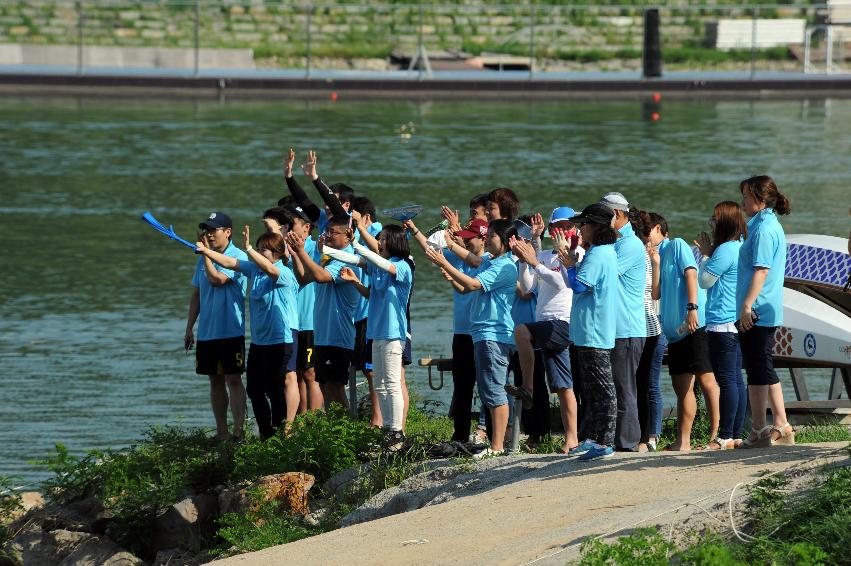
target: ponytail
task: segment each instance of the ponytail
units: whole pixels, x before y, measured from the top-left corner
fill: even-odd
[[[774,180],[770,176],[762,175],[753,177],[743,180],[740,184],[740,191],[743,195],[747,191],[757,202],[764,203],[766,207],[771,208],[779,215],[787,215],[791,213],[791,204],[788,198],[780,192]]]

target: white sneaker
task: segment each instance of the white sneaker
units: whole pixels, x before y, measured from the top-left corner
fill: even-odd
[[[491,457],[501,456],[505,454],[505,451],[494,451],[489,447],[473,455],[473,459],[480,460]]]

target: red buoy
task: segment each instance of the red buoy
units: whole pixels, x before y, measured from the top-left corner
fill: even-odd
[[[331,92],[330,94],[330,98],[332,101],[336,101],[338,97],[337,93],[335,92]]]
[[[652,95],[652,100],[654,103],[658,103],[660,102],[662,97],[660,93],[656,92],[655,91]]]
[[[653,112],[650,117],[653,122],[654,120],[654,122],[659,120],[661,116],[660,115],[658,112]]]

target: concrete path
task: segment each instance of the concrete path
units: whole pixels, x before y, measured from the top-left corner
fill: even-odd
[[[603,461],[583,463],[557,455],[521,455],[508,457],[515,477],[487,492],[330,532],[323,535],[217,562],[224,565],[383,564],[564,564],[567,559],[576,557],[579,544],[589,535],[608,534],[635,527],[677,522],[686,515],[673,514],[687,502],[700,503],[705,507],[729,497],[730,490],[738,483],[752,481],[766,473],[848,459],[847,442],[724,452],[620,454]],[[517,459],[530,459],[528,474],[516,466]],[[499,465],[490,472],[499,475]]]

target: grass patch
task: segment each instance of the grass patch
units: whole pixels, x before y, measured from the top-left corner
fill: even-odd
[[[711,532],[699,538],[697,542],[683,549],[678,549],[655,529],[641,529],[610,544],[597,539],[591,539],[583,543],[578,564],[598,566],[616,564],[624,566],[636,565],[689,564],[735,566],[749,564],[769,564],[778,566],[847,564],[851,538],[851,511],[846,503],[851,499],[851,467],[847,466],[839,468],[822,470],[820,477],[808,489],[790,492],[784,489],[789,482],[784,476],[773,476],[763,479],[751,488],[747,509],[751,542],[745,545],[736,539],[729,540],[716,533]]]
[[[841,442],[851,442],[851,430],[846,426],[841,424],[835,419],[830,419],[826,418],[814,422],[814,424],[804,427],[798,432],[796,432],[796,443],[802,443]]]

